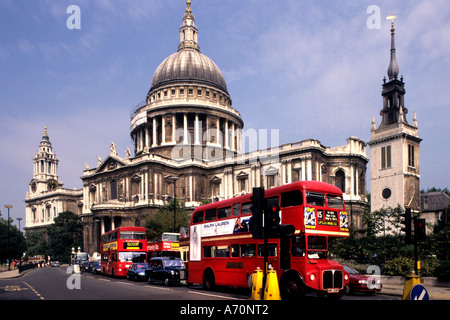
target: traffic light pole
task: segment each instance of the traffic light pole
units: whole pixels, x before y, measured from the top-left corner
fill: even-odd
[[[264,246],[263,250],[264,260],[263,281],[263,285],[262,287],[264,291],[265,289],[267,277],[268,257],[268,239],[267,224],[265,220],[264,223]],[[260,296],[263,298],[264,297],[264,293]],[[266,216],[264,213],[264,217]]]
[[[415,236],[414,243],[414,248],[415,266],[415,274],[418,275],[419,275],[420,267],[419,268],[420,262],[418,256],[418,248],[417,243],[417,239]]]

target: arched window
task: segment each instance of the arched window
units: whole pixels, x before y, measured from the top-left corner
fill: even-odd
[[[110,186],[111,190],[110,192],[111,196],[111,200],[116,199],[117,199],[117,180],[113,179],[112,181],[111,179]]]
[[[341,191],[345,193],[345,175],[344,171],[340,169],[340,170],[337,171],[335,175],[335,186],[342,190]]]

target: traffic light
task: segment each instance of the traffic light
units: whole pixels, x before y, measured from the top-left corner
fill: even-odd
[[[269,205],[269,208],[266,208],[265,213],[265,225],[267,226],[267,230],[271,230],[276,228],[280,223],[280,209],[278,205],[276,204],[272,204],[274,205]]]
[[[253,189],[253,193],[251,198],[252,202],[252,208],[251,206],[252,216],[250,219],[251,224],[250,225],[251,232],[254,239],[263,239],[264,236],[263,231],[263,213],[265,206],[264,191],[264,187],[257,187]]]
[[[405,219],[400,222],[405,226],[401,228],[401,231],[405,232],[405,243],[407,244],[411,244],[411,210],[410,208],[406,208],[405,211],[405,213],[401,215]]]
[[[414,219],[414,234],[416,241],[421,241],[425,240],[426,236],[426,220],[424,219],[420,219],[416,217]]]
[[[295,231],[295,226],[288,224],[280,224],[281,221],[280,216],[280,208],[277,204],[273,204],[268,206],[265,211],[266,220],[265,221],[267,228],[265,229],[268,234],[268,238],[284,238],[293,236]]]

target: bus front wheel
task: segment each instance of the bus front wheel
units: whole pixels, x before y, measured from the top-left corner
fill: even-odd
[[[304,293],[303,281],[297,276],[292,274],[288,276],[281,279],[280,287],[281,291],[281,295],[283,300],[297,300],[303,297]]]
[[[213,271],[210,269],[206,269],[203,275],[203,287],[207,290],[213,290],[215,286],[215,279]]]

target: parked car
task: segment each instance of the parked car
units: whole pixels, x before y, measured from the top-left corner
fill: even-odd
[[[382,288],[381,277],[376,277],[372,275],[365,275],[360,273],[354,269],[348,266],[344,265],[344,269],[349,273],[349,282],[348,286],[345,291],[347,294],[356,292],[360,292],[370,294],[372,294],[376,292],[380,292]]]
[[[78,265],[80,265],[80,269],[82,273],[85,272],[89,272],[88,267],[89,269],[89,261],[83,261]]]
[[[53,267],[59,267],[60,265],[59,261],[51,261],[50,266]]]
[[[146,270],[148,267],[148,263],[133,263],[127,271],[127,279],[129,280],[133,280],[137,281],[142,280],[147,280]]]
[[[101,272],[101,265],[100,261],[93,261],[95,262],[90,262],[89,265],[88,272],[90,272],[94,275],[96,274],[100,274]]]
[[[177,283],[187,283],[187,270],[182,259],[174,257],[154,257],[149,262],[149,266],[145,271],[148,278],[148,283],[152,283],[155,281],[160,281],[164,282],[168,286]]]

